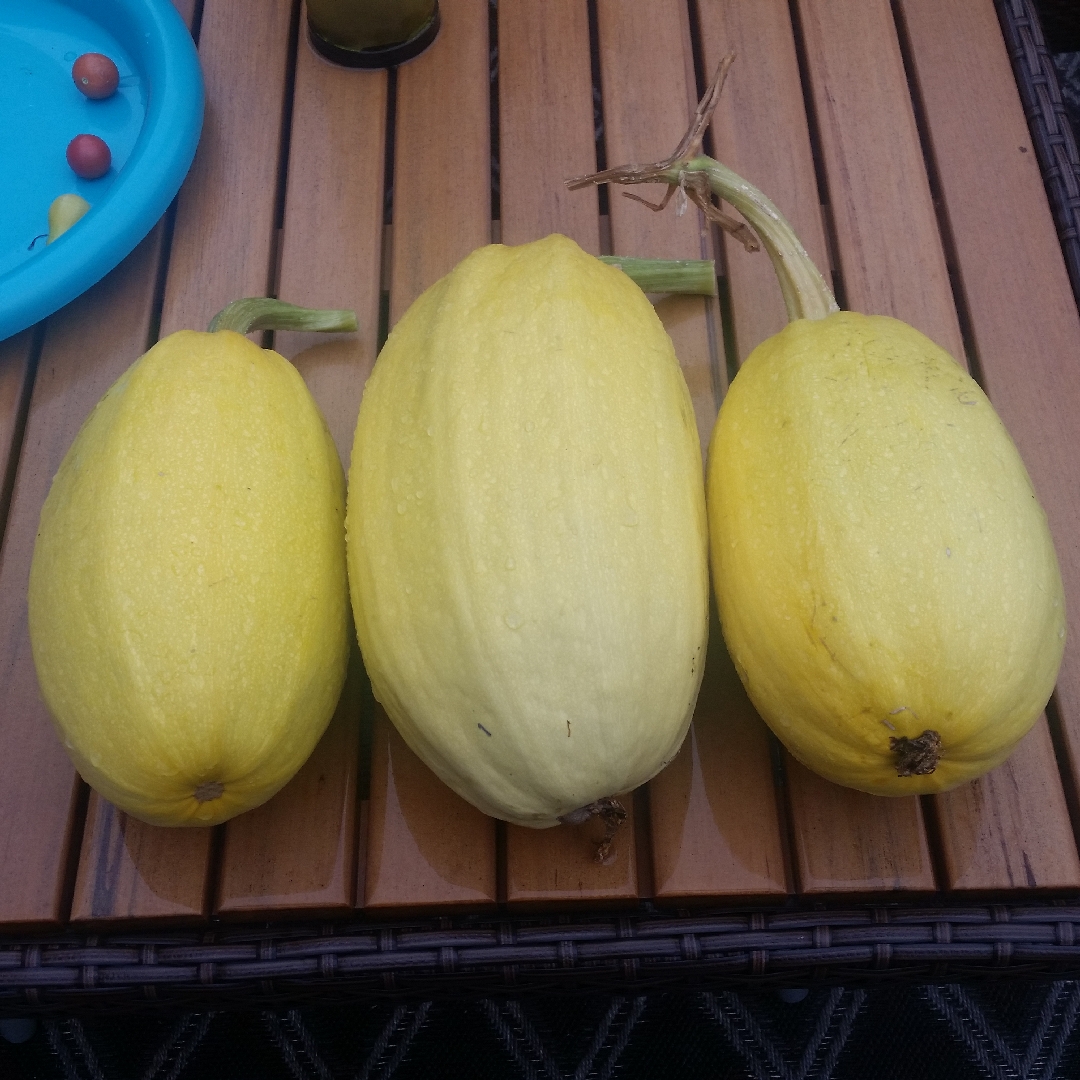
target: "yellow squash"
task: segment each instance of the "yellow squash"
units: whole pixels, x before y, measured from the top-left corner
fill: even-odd
[[[941,791],[978,776],[1004,760],[1049,700],[1064,652],[1065,618],[1062,582],[1046,519],[1015,446],[980,388],[953,359],[913,327],[891,318],[838,311],[834,297],[784,217],[764,194],[699,149],[733,55],[722,60],[687,133],[672,157],[651,166],[626,165],[568,182],[572,188],[594,183],[663,183],[695,203],[707,217],[747,240],[747,226],[718,211],[714,196],[743,214],[773,262],[791,323],[756,348],[733,380],[710,439],[707,494],[712,573],[725,641],[753,704],[790,751],[808,767],[837,783],[888,796]]]
[[[755,349],[731,384],[710,440],[707,486],[712,574],[725,640],[752,702],[779,738],[807,767],[836,782],[884,796],[943,791],[1001,764],[1038,717],[1051,695],[1063,654],[1065,631],[1063,587],[1048,525],[1016,448],[981,388],[948,354],[912,327],[896,319],[842,311],[790,227],[767,198],[716,161],[702,157],[671,167],[691,187],[696,177],[747,216],[773,261],[792,322]]]
[[[159,825],[212,825],[263,802],[286,783],[308,757],[332,715],[344,679],[349,633],[344,538],[344,475],[325,423],[299,374],[285,359],[229,329],[215,333],[177,332],[161,341],[131,367],[96,405],[62,462],[42,511],[30,577],[29,610],[31,640],[40,686],[64,743],[82,776],[105,797],[137,818]]]
[[[904,322],[842,311],[819,320],[799,319],[755,349],[731,384],[711,442],[708,483],[713,573],[725,640],[754,705],[791,752],[807,766],[835,782],[887,796],[942,791],[999,765],[1031,726],[1052,693],[1066,635],[1062,584],[1047,524],[1015,447],[979,385],[941,349]]]
[[[686,731],[700,682],[707,632],[707,549],[700,451],[689,395],[669,339],[642,291],[620,271],[604,265],[563,236],[554,235],[529,245],[482,247],[419,298],[393,330],[364,391],[351,461],[347,518],[349,577],[359,641],[375,693],[411,748],[454,790],[486,813],[526,826],[548,827],[574,811],[646,782],[676,753]]]

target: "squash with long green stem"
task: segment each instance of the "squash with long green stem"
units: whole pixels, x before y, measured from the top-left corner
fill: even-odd
[[[734,233],[741,227],[712,204],[715,195],[743,214],[773,261],[791,322],[784,330],[757,346],[734,379],[719,413],[708,452],[707,497],[712,575],[725,641],[752,702],[783,743],[803,764],[837,783],[886,796],[942,792],[1001,764],[1036,720],[1053,691],[1064,648],[1065,614],[1061,576],[1047,522],[1015,445],[979,385],[953,358],[914,328],[894,318],[839,311],[832,293],[779,211],[761,192],[698,149],[728,67],[727,57],[699,108],[693,125],[672,159],[649,166],[626,166],[572,182],[663,183]]]

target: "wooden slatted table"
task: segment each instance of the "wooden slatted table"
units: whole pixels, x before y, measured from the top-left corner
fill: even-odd
[[[208,94],[204,132],[194,165],[172,211],[113,273],[68,307],[0,346],[0,513],[6,517],[0,565],[0,942],[42,943],[179,926],[201,932],[293,919],[348,921],[556,914],[562,921],[651,910],[693,923],[693,911],[790,911],[864,903],[904,914],[931,904],[1037,905],[1080,895],[1076,838],[1080,721],[1080,322],[994,6],[990,0],[505,0],[441,0],[442,32],[429,51],[392,72],[340,69],[313,53],[295,0],[174,0],[197,39]],[[663,159],[681,136],[706,77],[729,50],[738,53],[711,129],[712,153],[767,192],[791,220],[817,265],[830,268],[843,306],[902,317],[966,361],[983,383],[1020,448],[1049,516],[1067,587],[1071,638],[1052,705],[1010,760],[988,777],[942,796],[886,800],[829,785],[782,753],[745,697],[715,627],[695,722],[678,759],[634,797],[613,861],[594,863],[587,826],[534,831],[493,822],[450,792],[410,753],[371,696],[357,652],[338,711],[323,741],[294,781],[269,803],[214,830],[164,830],[129,819],[84,786],[60,746],[38,692],[26,631],[26,586],[38,515],[52,476],[79,426],[106,387],[160,335],[203,325],[232,297],[271,294],[305,305],[355,308],[361,331],[329,338],[279,332],[274,346],[297,365],[320,404],[346,464],[359,403],[385,324],[471,250],[494,239],[515,245],[560,230],[591,252],[717,259],[722,298],[667,298],[656,303],[687,375],[704,449],[731,370],[786,318],[770,264],[706,228],[697,212],[656,214],[627,198],[566,189],[563,179],[612,164]]]

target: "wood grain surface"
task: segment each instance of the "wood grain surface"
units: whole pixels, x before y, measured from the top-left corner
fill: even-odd
[[[132,819],[104,799],[92,794],[89,801],[71,909],[71,923],[105,926],[133,918],[151,920],[155,923],[194,923],[202,921],[207,904],[206,887],[210,871],[211,848],[206,842],[207,830],[183,829],[173,830],[167,844],[160,843],[157,832]],[[178,866],[191,867],[194,871],[178,872]]]
[[[411,752],[379,706],[376,710],[372,747],[372,781],[369,815],[364,907],[373,910],[392,908],[410,910],[439,905],[482,910],[497,901],[496,823],[450,790]]]
[[[379,915],[445,911],[623,909],[649,897],[662,904],[869,898],[915,902],[935,893],[1009,900],[1076,891],[1080,865],[1069,809],[1080,807],[1080,494],[1075,478],[1080,446],[1080,322],[992,0],[642,0],[632,5],[596,0],[595,19],[579,0],[501,0],[493,42],[486,0],[441,0],[443,25],[434,47],[390,74],[339,69],[310,50],[297,0],[173,0],[197,34],[208,99],[203,137],[171,222],[163,221],[110,275],[43,324],[0,345],[0,928],[115,927],[352,913],[359,906]],[[560,230],[591,252],[717,258],[731,323],[721,326],[719,303],[674,297],[656,303],[687,377],[704,454],[728,371],[786,320],[769,260],[705,229],[697,212],[656,214],[612,190],[603,222],[596,190],[568,191],[563,180],[596,169],[598,143],[608,165],[664,158],[682,136],[700,86],[727,52],[738,54],[709,134],[716,156],[770,194],[852,309],[900,316],[972,366],[1020,449],[1051,524],[1066,586],[1070,637],[1051,706],[1005,765],[978,781],[934,798],[879,799],[827,783],[781,752],[744,695],[715,624],[696,718],[680,755],[627,805],[630,813],[606,865],[593,860],[599,823],[537,831],[497,824],[446,789],[408,749],[371,697],[357,650],[338,712],[309,762],[274,800],[218,829],[159,830],[127,818],[80,782],[49,719],[36,682],[26,623],[26,587],[40,509],[59,462],[95,401],[159,334],[202,326],[232,298],[273,293],[300,304],[355,308],[361,329],[350,335],[275,334],[274,345],[297,365],[324,413],[346,468],[361,394],[378,349],[381,309],[393,324],[422,290],[492,236],[513,245]],[[386,151],[393,134],[392,228],[384,223]],[[492,95],[489,47],[498,46],[498,83]]]
[[[397,71],[395,126],[400,135],[395,142],[394,177],[394,235],[390,283],[390,326],[394,325],[415,298],[475,249],[491,241],[491,179],[489,15],[487,0],[440,0],[441,27],[436,44]]]
[[[280,913],[331,914],[352,908],[355,901],[358,819],[359,724],[364,698],[362,683],[364,676],[358,652],[354,645],[345,686],[330,725],[310,757],[290,782],[269,802],[226,823],[214,907],[219,914]]]
[[[198,51],[206,91],[203,127],[193,164],[179,194],[160,329],[161,337],[179,329],[204,329],[217,312],[238,297],[267,295],[273,283],[273,249],[286,83],[290,61],[290,35],[295,7],[292,0],[265,0],[257,4],[237,3],[232,0],[203,0]]]
[[[936,885],[921,803],[917,797],[883,798],[835,785],[815,774],[784,753],[784,769],[792,816],[793,850],[800,893],[812,896],[826,894],[880,896],[895,892],[931,893]]]
[[[775,785],[769,732],[749,702],[725,648],[714,607],[704,677],[690,732],[677,758],[649,784],[652,856],[656,898],[667,901],[717,897],[774,898],[794,889],[787,850],[786,823]]]
[[[543,4],[522,0],[504,0],[498,6],[500,214],[502,243],[513,245],[539,239],[555,231],[570,237],[589,253],[601,254],[597,194],[568,191],[563,180],[596,171],[587,6],[572,0],[547,0]]]
[[[913,325],[960,360],[964,352],[936,216],[892,12],[888,0],[839,5],[829,0],[796,0],[827,188],[826,194],[836,232],[839,263],[848,309],[865,313],[891,315]]]

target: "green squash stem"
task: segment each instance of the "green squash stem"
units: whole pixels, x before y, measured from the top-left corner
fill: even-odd
[[[712,260],[672,260],[611,256],[600,256],[600,261],[619,268],[646,293],[665,293],[716,296],[717,292],[715,264]]]
[[[297,306],[272,298],[256,297],[239,299],[229,304],[214,317],[208,328],[210,332],[229,329],[243,334],[258,330],[285,330],[327,332],[351,332],[359,329],[355,313],[350,310],[314,309]]]
[[[730,54],[721,61],[711,85],[698,106],[692,124],[674,153],[666,160],[648,165],[630,164],[565,181],[570,190],[601,183],[633,184],[664,183],[669,190],[658,205],[627,192],[622,193],[660,211],[675,194],[677,212],[683,212],[688,198],[709,218],[737,238],[751,251],[763,246],[771,259],[780,284],[789,320],[823,318],[839,309],[832,292],[786,219],[761,191],[715,159],[698,153],[734,55]],[[745,223],[724,213],[713,201],[713,196],[730,204],[746,219]]]

